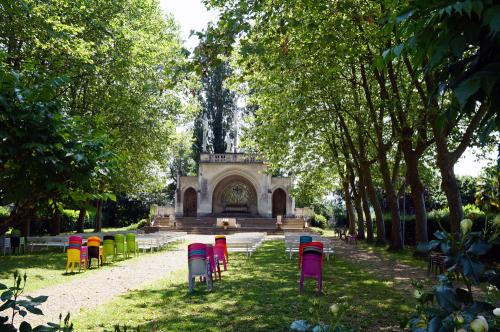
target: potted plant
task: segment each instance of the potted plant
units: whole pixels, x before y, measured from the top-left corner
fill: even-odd
[[[282,223],[282,215],[277,215],[276,220],[277,218],[276,225],[276,226],[278,230],[281,229]]]

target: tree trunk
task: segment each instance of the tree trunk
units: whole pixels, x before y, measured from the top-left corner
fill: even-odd
[[[455,164],[444,162],[439,160],[440,158],[438,157],[438,165],[440,169],[442,179],[441,182],[441,187],[447,198],[449,210],[449,217],[450,223],[451,233],[458,237],[460,230],[460,222],[464,217],[459,184],[456,179],[453,168]]]
[[[31,213],[24,218],[23,219],[21,223],[21,234],[23,237],[27,237],[30,236],[30,230],[31,222],[33,215],[33,213]]]
[[[347,212],[349,224],[349,233],[351,234],[355,234],[355,217],[354,215],[352,202],[349,191],[349,185],[347,181],[348,180],[344,178],[342,182]]]
[[[101,232],[102,228],[102,207],[103,203],[101,199],[97,200],[96,212],[95,221],[95,232]]]
[[[363,209],[366,222],[367,230],[367,241],[369,242],[373,242],[374,240],[373,227],[373,222],[371,217],[370,208],[368,201],[368,197],[366,192],[365,181],[362,177],[361,182],[359,187],[361,199],[362,199],[362,207]]]
[[[84,231],[84,223],[86,214],[86,210],[85,208],[81,208],[79,214],[76,227],[76,232],[79,233],[83,233]]]
[[[382,175],[386,196],[390,211],[391,217],[391,239],[390,250],[399,250],[403,249],[403,246],[401,234],[401,229],[399,213],[399,206],[396,192],[394,186],[392,182],[388,163],[387,159],[386,152],[380,149],[379,148],[378,154],[378,158],[380,166],[380,170]]]
[[[365,184],[366,186],[366,190],[372,206],[374,210],[377,228],[377,236],[376,243],[380,245],[386,245],[385,228],[383,215],[379,200],[378,200],[376,192],[371,174],[370,168],[368,163],[362,163],[361,167],[364,175]]]
[[[51,223],[50,231],[50,235],[55,236],[59,235],[60,233],[61,218],[61,214],[60,210],[56,208],[53,215]]]
[[[406,142],[402,142],[402,150],[406,166],[406,180],[410,186],[412,199],[415,210],[415,221],[416,243],[424,243],[428,242],[427,217],[424,195],[424,188],[419,176],[418,163],[418,157],[416,153],[411,150],[411,146],[407,145]]]
[[[360,192],[355,190],[355,188],[353,188],[354,204],[354,209],[355,207],[357,217],[358,225],[357,237],[361,239],[365,239],[365,230],[364,223],[363,210],[361,204],[361,198],[359,193]]]

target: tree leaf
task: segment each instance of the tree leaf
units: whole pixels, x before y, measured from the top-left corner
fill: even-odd
[[[32,327],[31,326],[28,322],[24,321],[20,324],[19,328],[19,332],[30,332],[32,331]]]
[[[500,5],[497,5],[487,9],[484,13],[483,20],[484,24],[490,25],[489,26],[491,31],[491,35],[496,35],[500,30]]]
[[[406,20],[411,17],[414,13],[415,11],[412,9],[408,9],[396,17],[396,22],[397,24],[401,23],[401,22]]]
[[[471,245],[467,251],[468,254],[471,254],[479,256],[482,255],[486,254],[491,248],[492,246],[484,241],[482,240],[478,240]]]
[[[456,293],[459,300],[461,302],[465,304],[470,304],[473,302],[473,298],[471,293],[468,291],[464,289],[460,288],[456,288]]]
[[[436,300],[440,307],[449,312],[455,311],[460,308],[460,304],[456,295],[452,288],[445,285],[438,285],[435,290]]]
[[[460,83],[453,91],[453,92],[459,103],[461,109],[463,109],[469,98],[471,96],[476,93],[479,89],[481,84],[480,79],[479,79],[475,77],[472,77]]]
[[[48,298],[48,296],[41,295],[34,298],[29,296],[27,298],[32,302],[39,304],[46,302]]]
[[[36,315],[43,315],[43,314],[42,310],[34,306],[26,306],[25,308],[31,313],[32,313]]]
[[[0,295],[0,300],[5,301],[10,300],[12,298],[13,294],[13,293],[10,289],[5,291]]]

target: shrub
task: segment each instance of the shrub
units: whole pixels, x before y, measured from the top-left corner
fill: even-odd
[[[322,228],[324,228],[327,226],[327,222],[326,218],[322,215],[318,214],[315,214],[311,219],[310,224],[311,222],[311,226]]]

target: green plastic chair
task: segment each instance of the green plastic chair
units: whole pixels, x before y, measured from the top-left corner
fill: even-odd
[[[115,241],[112,239],[107,238],[109,239],[103,239],[103,255],[104,261],[108,261],[108,257],[112,257],[114,261],[115,259]]]
[[[116,250],[115,253],[116,256],[121,255],[123,255],[124,259],[127,255],[127,254],[125,246],[125,236],[122,234],[116,234],[114,235],[115,241],[115,246]]]
[[[129,233],[127,234],[126,235],[126,239],[127,253],[129,254],[133,253],[135,257],[135,255],[138,253],[138,248],[136,240],[136,235],[133,233]]]

